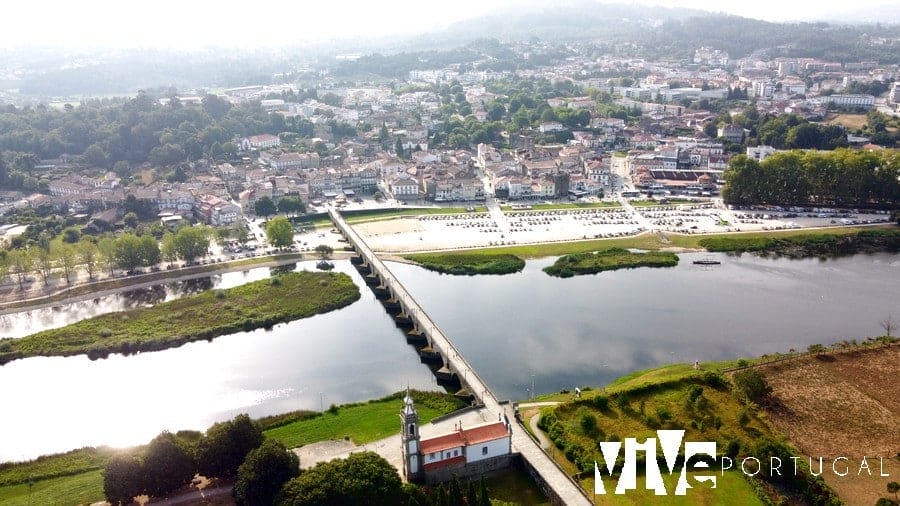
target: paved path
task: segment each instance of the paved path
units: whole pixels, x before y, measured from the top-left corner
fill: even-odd
[[[505,239],[508,240],[511,236],[509,223],[502,211],[499,204],[494,196],[489,177],[485,175],[482,179],[484,185],[485,197],[485,204],[491,217],[497,224],[497,225]]]
[[[619,196],[618,200],[623,207],[634,215],[642,227],[647,231],[656,231],[659,227],[655,225],[634,208],[628,200],[624,197]]]
[[[428,335],[432,347],[442,355],[449,367],[459,375],[462,382],[483,406],[483,413],[503,413],[511,421],[516,420],[510,403],[501,404],[485,383],[455,347],[449,339],[421,308],[412,296],[362,239],[343,219],[337,211],[332,208],[328,211],[333,222],[344,234],[350,243],[356,246],[367,263],[377,272],[406,310],[418,323],[418,328]],[[531,465],[565,505],[592,504],[580,487],[549,457],[519,424],[511,423],[512,450],[519,453]],[[485,421],[493,420],[493,416],[484,415]]]
[[[537,414],[529,419],[529,424],[531,431],[539,441],[542,448],[545,451],[551,448],[552,443],[546,436],[542,430],[537,427],[540,420],[540,413]],[[544,402],[523,403],[519,404],[519,409],[520,413],[530,408],[537,408],[545,406],[550,406],[557,405],[560,403],[555,401],[548,401]]]

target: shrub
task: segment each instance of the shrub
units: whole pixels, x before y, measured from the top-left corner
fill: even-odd
[[[593,403],[596,408],[602,412],[608,411],[609,407],[609,399],[605,396],[601,395],[593,398]]]
[[[772,392],[772,388],[768,384],[764,377],[757,371],[753,369],[738,371],[733,377],[733,380],[736,388],[751,401],[758,402],[765,400]]]
[[[594,414],[586,413],[581,416],[580,423],[581,429],[585,435],[592,437],[596,434],[597,426],[597,420]]]
[[[112,335],[112,331],[110,329],[106,328],[101,328],[98,333],[101,338],[107,338],[111,336]]]

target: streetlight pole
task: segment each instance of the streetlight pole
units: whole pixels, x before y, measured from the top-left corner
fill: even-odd
[[[322,392],[319,392],[320,398],[320,413],[324,414],[324,396]]]
[[[531,400],[535,399],[534,398],[535,393],[534,380],[534,374],[532,374],[531,377],[532,382],[531,383]]]

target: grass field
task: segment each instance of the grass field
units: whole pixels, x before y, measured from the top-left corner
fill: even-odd
[[[54,505],[77,505],[93,503],[104,500],[102,471],[98,469],[70,476],[37,481],[31,486],[24,484],[0,487],[0,504],[7,506]]]
[[[448,252],[448,253],[404,255],[404,258],[414,261],[426,269],[449,274],[460,275],[493,274],[507,274],[521,271],[525,266],[525,260],[510,254],[480,254],[473,252]]]
[[[835,125],[842,125],[847,129],[852,131],[854,130],[863,128],[867,123],[868,119],[866,114],[855,114],[844,113],[840,114],[829,114],[826,119],[826,124]]]
[[[84,448],[64,453],[41,457],[24,463],[6,463],[0,464],[0,487],[8,485],[27,483],[30,479],[35,481],[69,475],[102,468],[110,457],[116,452],[112,449],[100,448]]]
[[[398,432],[400,428],[398,416],[402,395],[396,394],[385,398],[365,403],[342,406],[334,413],[327,411],[321,416],[310,419],[298,421],[264,431],[266,436],[280,441],[288,447],[292,448],[323,440],[348,438],[358,445],[384,438]],[[464,407],[463,403],[448,395],[434,393],[414,392],[413,397],[415,401],[421,424],[425,424],[435,417],[443,415]]]
[[[640,267],[672,267],[678,264],[678,257],[673,252],[651,251],[643,253],[636,253],[620,248],[613,248],[596,252],[565,255],[557,259],[555,263],[543,269],[547,274],[564,278],[576,275],[592,274],[604,271]]]
[[[148,308],[140,308],[89,318],[61,328],[47,330],[19,339],[0,340],[0,363],[31,356],[67,356],[87,353],[91,357],[102,357],[109,353],[126,353],[164,349],[201,339],[210,339],[221,335],[271,326],[277,323],[296,320],[343,307],[359,299],[360,291],[347,275],[338,273],[298,272],[258,281],[225,290],[213,290],[167,302]]]

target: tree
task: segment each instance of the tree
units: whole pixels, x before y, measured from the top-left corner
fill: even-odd
[[[402,488],[400,477],[395,468],[382,457],[373,452],[352,453],[347,459],[338,459],[318,464],[287,483],[278,499],[277,504],[289,504],[295,506],[360,504],[377,505],[392,505],[401,504]]]
[[[299,197],[282,197],[277,204],[278,211],[287,215],[296,215],[304,212],[304,206]]]
[[[314,250],[319,254],[322,259],[328,259],[333,252],[333,248],[331,246],[323,244],[319,244],[321,245],[316,246]]]
[[[151,497],[163,497],[167,494],[189,483],[195,475],[196,467],[193,457],[188,449],[186,444],[171,433],[164,431],[155,438],[148,444],[144,458],[143,469],[145,484],[145,490]]]
[[[127,212],[123,218],[123,222],[125,226],[132,229],[136,228],[139,222],[139,219],[136,213],[132,212]]]
[[[120,504],[127,505],[132,504],[134,497],[141,494],[143,489],[142,477],[143,469],[141,462],[134,455],[116,455],[107,462],[103,472],[103,487],[106,500],[114,506]]]
[[[115,240],[115,251],[114,256],[116,265],[122,269],[130,273],[143,264],[142,247],[141,239],[133,234],[124,234]]]
[[[145,235],[140,237],[140,255],[141,265],[147,267],[155,265],[160,262],[160,251],[158,242],[152,235]]]
[[[234,226],[232,234],[234,238],[241,246],[245,246],[249,239],[249,233],[245,224],[240,221],[235,221]]]
[[[28,273],[33,269],[33,259],[29,250],[23,250],[16,249],[9,251],[7,259],[10,273],[16,277],[20,290],[24,289],[24,282],[27,278]]]
[[[62,240],[67,243],[74,244],[78,242],[81,238],[81,233],[79,229],[75,227],[68,227],[63,231]]]
[[[61,241],[56,241],[51,244],[51,254],[54,259],[63,270],[64,275],[66,279],[67,284],[71,284],[71,275],[77,264],[76,250],[72,245]]]
[[[97,247],[101,263],[109,270],[110,277],[114,275],[114,270],[118,263],[116,240],[110,237],[104,237],[98,242]]]
[[[96,143],[91,145],[83,152],[82,157],[87,164],[94,167],[107,168],[109,164],[109,155],[103,147]]]
[[[198,467],[200,474],[209,477],[231,477],[235,475],[239,467],[249,452],[263,444],[264,437],[258,424],[251,420],[247,414],[241,414],[230,421],[215,424],[208,429],[205,435],[198,443],[197,452]]]
[[[733,378],[734,383],[737,388],[742,393],[751,401],[758,402],[765,400],[772,393],[772,389],[765,379],[759,372],[754,369],[746,369],[736,372]]]
[[[891,481],[887,485],[887,489],[888,493],[890,493],[894,494],[896,501],[898,498],[898,492],[900,492],[900,483]]]
[[[272,504],[286,482],[299,475],[299,459],[293,452],[284,447],[282,443],[272,439],[266,439],[259,447],[251,450],[238,468],[233,490],[233,496],[238,505],[263,505]]]
[[[175,242],[175,235],[170,232],[165,232],[160,242],[160,251],[162,260],[171,265],[178,260],[178,251]]]
[[[210,230],[206,226],[191,227],[187,226],[179,229],[174,236],[174,246],[178,256],[187,262],[191,263],[198,258],[207,255],[210,241]]]
[[[89,280],[93,280],[99,265],[99,254],[97,246],[88,240],[81,240],[76,246],[76,252],[77,262],[84,267],[89,276]]]
[[[30,255],[35,261],[37,269],[42,279],[44,286],[48,285],[49,278],[52,273],[53,265],[53,259],[48,244],[47,247],[38,246],[30,248],[31,252]]]
[[[263,216],[268,219],[268,217],[276,213],[276,206],[274,202],[268,197],[265,196],[258,198],[254,205],[254,211],[257,216]]]
[[[890,315],[879,321],[880,326],[883,328],[887,337],[892,337],[892,332],[896,325],[892,315]]]
[[[269,221],[266,225],[266,234],[268,242],[275,247],[286,247],[291,245],[293,241],[293,227],[287,218],[278,216]]]

